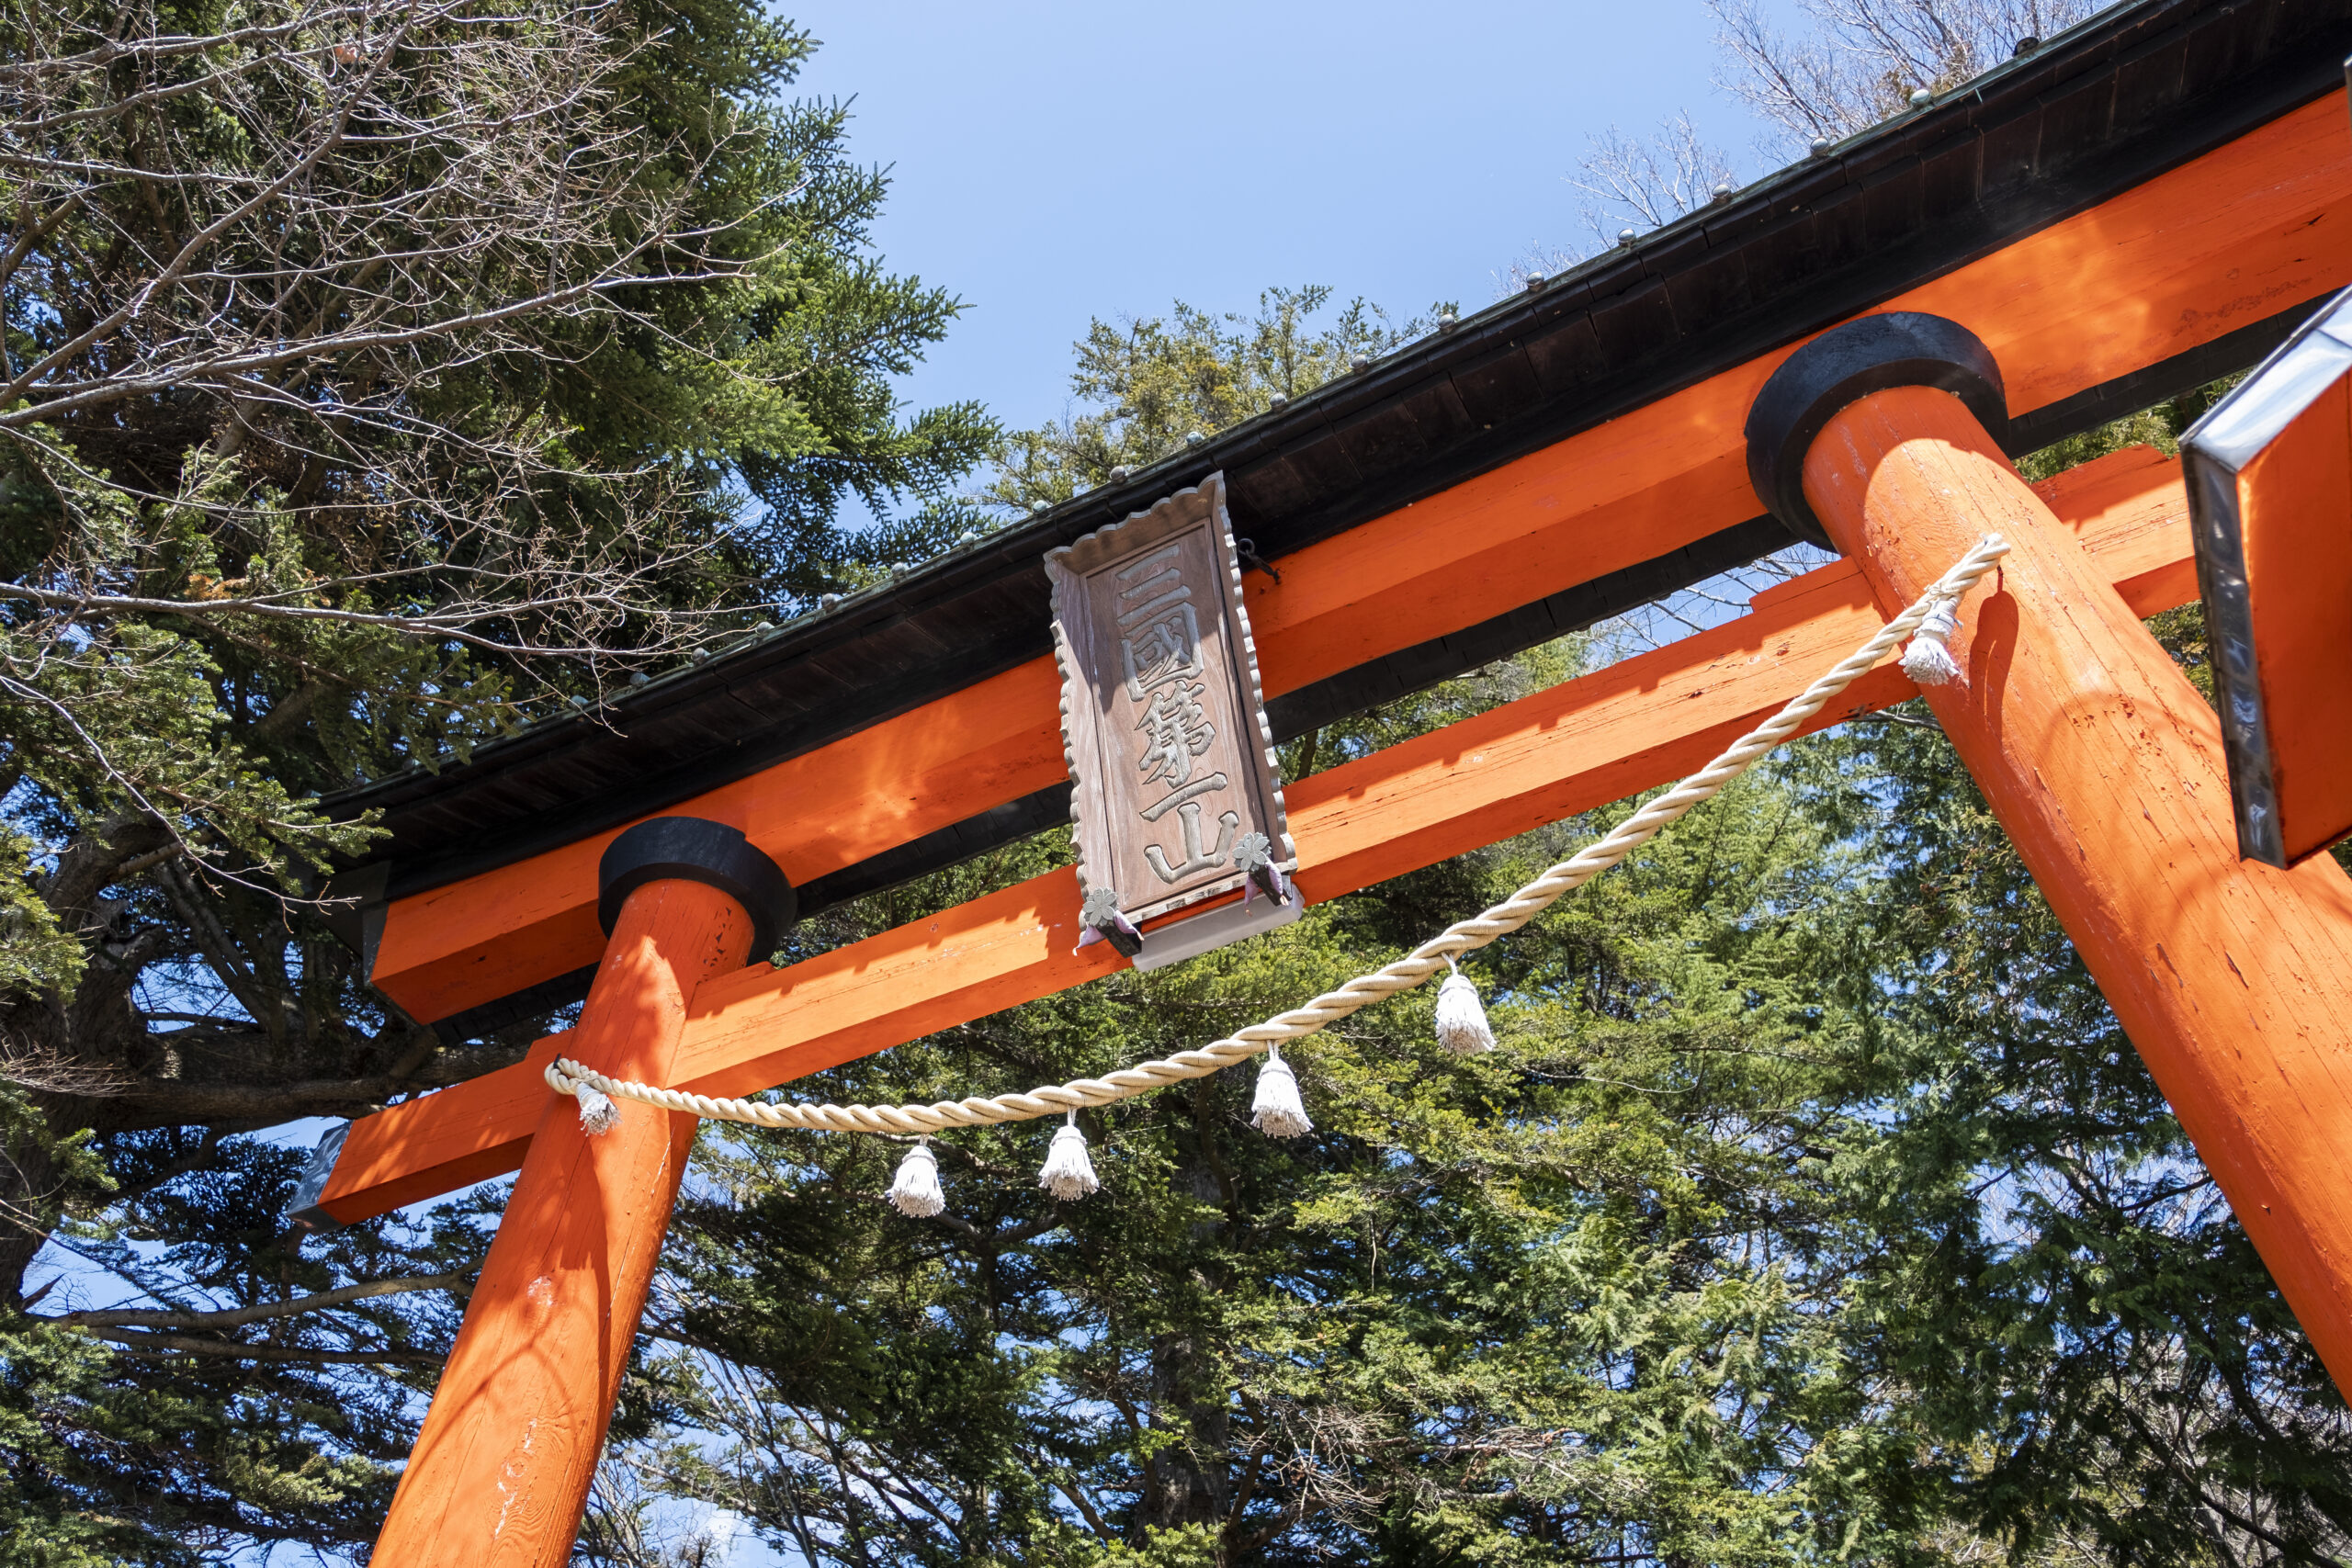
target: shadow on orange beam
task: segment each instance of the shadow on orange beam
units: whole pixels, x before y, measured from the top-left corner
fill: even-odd
[[[1883,625],[1857,570],[1842,561],[1765,591],[1744,617],[1290,785],[1287,792],[1307,899],[1317,903],[1665,783],[1698,766]],[[1062,869],[778,971],[758,964],[702,987],[680,1053],[676,1086],[719,1096],[744,1095],[1094,979],[1126,966],[1103,944],[1076,953],[1078,894],[1073,873]],[[517,1168],[548,1091],[539,1075],[563,1044],[560,1035],[537,1042],[525,1062],[355,1122],[321,1203],[346,1224]],[[2143,616],[2195,599],[2194,573],[2177,463],[2144,446],[2112,455],[2036,487]],[[1891,662],[1855,682],[1809,729],[1905,700],[1917,691]]]
[[[1668,551],[1755,514],[1741,433],[1752,397],[1793,344],[1284,558],[1281,585],[1252,575],[1248,588],[1266,692],[1271,697]],[[2031,411],[2183,352],[2352,281],[2352,247],[2341,237],[2347,175],[2343,96],[2331,95],[2179,168],[1884,303],[1946,315],[1973,329],[2002,360],[2012,412]],[[672,808],[739,827],[799,885],[1059,781],[1065,775],[1057,724],[1057,675],[1044,658]],[[594,962],[602,942],[594,910],[595,864],[616,829],[390,905],[371,978],[419,1020],[437,1020]]]

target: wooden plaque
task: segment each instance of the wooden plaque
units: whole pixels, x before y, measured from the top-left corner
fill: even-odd
[[[1243,889],[1251,852],[1286,877],[1295,868],[1219,473],[1156,504],[1047,554],[1057,654],[1062,672],[1062,731],[1072,780],[1080,883],[1091,909],[1105,906],[1110,889],[1120,913],[1136,924],[1201,907]],[[1137,964],[1150,968],[1295,917],[1302,903],[1291,890],[1286,899],[1245,898],[1259,908],[1243,919],[1223,910],[1212,941],[1150,937]]]

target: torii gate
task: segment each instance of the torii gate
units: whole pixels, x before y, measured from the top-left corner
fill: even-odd
[[[2028,487],[2004,454],[2030,450],[2255,362],[2352,276],[2352,133],[2337,66],[2352,44],[2347,0],[2137,0],[2030,51],[1982,79],[1206,444],[616,703],[599,723],[567,719],[484,749],[468,766],[390,781],[336,803],[385,811],[390,847],[336,888],[364,899],[354,931],[376,986],[455,1040],[581,994],[581,1022],[514,1066],[361,1120],[326,1144],[300,1202],[315,1220],[351,1222],[519,1168],[521,1175],[376,1551],[380,1564],[560,1564],[569,1554],[695,1128],[693,1118],[635,1108],[595,1141],[540,1076],[558,1051],[612,1076],[719,1095],[744,1095],[1114,972],[1127,962],[1105,943],[1079,950],[1079,888],[1060,871],[780,970],[761,964],[755,927],[903,878],[1050,823],[1067,797],[1040,560],[1046,550],[1222,471],[1238,527],[1279,573],[1250,574],[1246,599],[1274,728],[1294,734],[1811,536],[1846,558],[1760,594],[1730,624],[1286,786],[1300,891],[1319,902],[1664,782],[1705,758],[1871,633],[1990,526],[2015,547],[1953,646],[1968,680],[1927,695],[2341,1386],[2352,1384],[2352,885],[2324,854],[2286,870],[2239,859],[2219,722],[2138,622],[2198,596],[2178,464],[2139,448]],[[1892,666],[1852,685],[1815,728],[1917,694]],[[601,885],[598,865],[624,828],[654,817],[683,821],[623,847]]]

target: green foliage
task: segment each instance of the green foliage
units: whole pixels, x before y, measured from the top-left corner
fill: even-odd
[[[166,1565],[209,1562],[254,1544],[355,1548],[372,1539],[390,1495],[431,1374],[453,1335],[461,1303],[438,1290],[303,1304],[325,1292],[361,1281],[463,1279],[478,1269],[486,1241],[472,1208],[453,1206],[413,1229],[380,1222],[307,1243],[281,1221],[301,1156],[254,1140],[179,1134],[114,1142],[105,1170],[89,1159],[56,1244],[76,1257],[81,1279],[108,1273],[137,1304],[127,1312],[86,1311],[59,1322],[48,1299],[0,1317],[0,1517],[17,1527],[0,1534],[0,1563],[83,1561]],[[222,1323],[213,1309],[223,1303],[249,1310],[244,1320]]]
[[[0,4],[12,234],[0,276],[0,777],[6,1064],[17,1080],[57,1091],[58,1130],[149,1131],[199,1118],[246,1124],[367,1105],[489,1066],[446,1053],[357,981],[311,897],[372,832],[317,797],[446,757],[697,651],[838,584],[864,551],[835,519],[842,502],[937,501],[996,436],[975,406],[901,414],[891,384],[961,309],[946,291],[885,269],[867,241],[887,182],[848,158],[844,107],[787,96],[811,40],[795,27],[730,0],[624,6],[368,0],[338,9],[143,2],[133,6]],[[0,1299],[40,1237],[0,1238]]]
[[[30,997],[45,992],[70,990],[81,976],[85,958],[81,943],[63,929],[57,913],[40,897],[34,866],[40,847],[37,840],[13,825],[0,822],[0,996]]]
[[[1355,355],[1379,357],[1431,330],[1432,319],[1453,306],[1434,305],[1430,316],[1395,324],[1385,311],[1357,298],[1325,322],[1317,321],[1334,297],[1329,286],[1312,285],[1295,289],[1275,287],[1261,293],[1256,315],[1216,314],[1178,300],[1170,321],[1155,318],[1116,324],[1095,320],[1078,344],[1070,390],[1092,408],[1042,428],[1013,434],[988,497],[1023,512],[1037,502],[1057,502],[1108,481],[1114,467],[1143,467],[1182,449],[1189,434],[1212,434],[1349,372]]]
[[[664,1458],[673,1487],[744,1512],[779,1545],[829,1560],[1070,1562],[1179,1550],[1229,1562],[2228,1562],[2256,1539],[2280,1562],[2330,1562],[2352,1510],[2352,1428],[2322,1369],[1951,751],[1915,710],[1808,742],[1473,964],[1502,1041],[1491,1056],[1455,1060],[1432,1043],[1429,996],[1403,998],[1294,1048],[1318,1133],[1293,1145],[1250,1130],[1247,1070],[1082,1116],[1104,1191],[1057,1205],[1035,1188],[1046,1130],[1021,1125],[939,1140],[949,1213],[910,1223],[879,1201],[899,1149],[885,1141],[727,1130],[704,1143],[701,1189],[673,1231],[662,1417],[733,1445]],[[1628,809],[1623,806],[1313,910],[1300,925],[1166,973],[1119,976],[833,1071],[794,1092],[844,1101],[924,1100],[1060,1081],[1216,1036],[1372,964],[1520,882]],[[1048,843],[918,894],[941,903],[1034,871],[1059,852]],[[1424,699],[1425,721],[1477,705],[1459,687]]]
[[[98,1568],[127,1561],[192,1562],[164,1537],[136,1521],[62,1502],[56,1476],[72,1462],[72,1450],[77,1443],[130,1441],[154,1426],[146,1412],[121,1408],[125,1402],[106,1385],[111,1352],[90,1340],[63,1331],[36,1326],[16,1333],[0,1331],[0,1563],[11,1568]]]

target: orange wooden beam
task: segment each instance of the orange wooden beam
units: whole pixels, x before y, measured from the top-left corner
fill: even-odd
[[[1292,829],[1301,855],[1300,886],[1318,902],[1665,782],[1698,764],[1883,625],[1856,569],[1841,562],[1769,590],[1743,618],[1288,786]],[[1085,982],[1125,965],[1104,944],[1076,953],[1078,896],[1073,874],[1061,870],[776,972],[759,965],[715,980],[696,993],[672,1083],[714,1094],[745,1094]],[[515,1168],[549,1097],[538,1074],[569,1037],[543,1039],[525,1062],[355,1122],[320,1203],[346,1223]],[[2082,467],[2040,487],[2139,615],[2192,601],[2196,587],[2177,463],[2143,446]],[[1903,700],[1916,692],[1891,663],[1852,686],[1815,728]]]
[[[1253,576],[1248,588],[1265,689],[1271,697],[1644,560],[1755,515],[1742,432],[1752,398],[1794,344],[1285,558],[1280,585]],[[1887,302],[1887,308],[1933,311],[1973,328],[2002,360],[2012,411],[2028,412],[2162,360],[2352,281],[2352,173],[2342,95],[2330,96],[2117,197]],[[1053,661],[1040,660],[672,808],[735,825],[800,884],[1062,779]],[[391,904],[377,952],[374,982],[419,1019],[437,1020],[592,963],[599,950],[594,871],[610,832]]]

